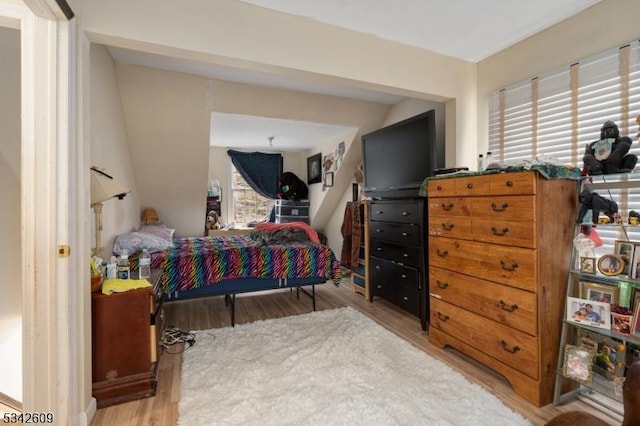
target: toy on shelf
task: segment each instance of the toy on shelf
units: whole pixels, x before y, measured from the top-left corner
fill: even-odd
[[[625,172],[630,172],[635,166],[637,162],[637,155],[628,153],[632,143],[631,138],[624,136],[620,136],[618,127],[614,122],[609,120],[604,123],[601,129],[600,135],[600,139],[587,145],[583,159],[584,164],[587,174],[592,175],[609,174]]]
[[[620,216],[618,212],[618,206],[615,201],[604,198],[598,194],[585,189],[579,194],[579,201],[581,205],[576,223],[582,223],[588,211],[592,211],[592,221],[594,224],[599,223],[599,218],[601,212],[610,220],[606,223],[620,223]]]

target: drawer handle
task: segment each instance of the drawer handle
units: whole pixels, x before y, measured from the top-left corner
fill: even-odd
[[[443,188],[439,185],[436,187],[437,191],[441,191],[442,189]]]
[[[450,204],[444,204],[441,206],[444,211],[448,211],[452,210],[453,206],[453,203],[448,203]]]
[[[448,251],[444,250],[444,251],[439,250],[441,249],[436,249],[436,254],[441,257],[446,257],[448,255]]]
[[[409,300],[407,296],[403,296],[403,300],[406,301],[408,301]]]
[[[519,265],[515,262],[513,262],[510,266],[506,264],[506,262],[502,260],[500,262],[502,270],[513,272],[518,266]]]
[[[384,212],[382,211],[376,211],[376,214],[381,214]]]
[[[408,212],[404,211],[402,212],[402,216],[407,216],[410,214]]]
[[[449,316],[441,314],[440,312],[437,312],[436,315],[438,319],[444,322],[448,321],[450,318]]]
[[[380,265],[376,265],[375,267],[377,270],[381,270],[381,269]]]
[[[491,227],[493,235],[498,236],[503,236],[510,231],[506,227],[501,230],[503,231],[500,231],[494,227]]]
[[[506,181],[506,186],[509,187],[513,187],[513,182],[511,181]]]
[[[408,258],[410,256],[406,253],[404,253],[403,256],[404,258]]]
[[[454,228],[454,224],[452,224],[442,223],[442,229],[446,231],[449,231],[453,229]]]
[[[382,231],[382,230],[378,228],[377,227],[375,232],[377,233],[381,233]]]
[[[405,231],[404,233],[403,231],[402,236],[406,237],[408,235]]]
[[[514,354],[519,351],[520,351],[520,348],[518,346],[514,346],[511,348],[510,349],[507,345],[507,342],[503,340],[501,340],[501,344],[503,349],[508,352]]]
[[[383,250],[383,248],[382,247],[378,247],[375,249],[379,252],[382,252]]]
[[[435,282],[437,283],[437,287],[441,289],[445,289],[448,288],[449,284],[445,282],[440,282],[442,281],[438,280]]]
[[[501,212],[505,211],[508,206],[508,203],[503,203],[501,207],[499,207],[494,203],[492,203],[491,206],[492,210],[496,212]]]
[[[401,278],[404,279],[408,278],[407,277],[407,275],[405,274],[401,274]]]
[[[501,309],[508,312],[513,312],[518,308],[517,304],[514,304],[510,306],[506,304],[503,300],[501,300],[499,301],[500,307]]]
[[[468,189],[472,189],[473,188],[473,184],[469,183],[468,182],[467,187]]]

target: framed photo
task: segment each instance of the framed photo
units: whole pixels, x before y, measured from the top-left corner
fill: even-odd
[[[605,303],[619,304],[619,289],[617,285],[612,285],[602,284],[586,281],[580,281],[579,285],[580,287],[580,294],[583,299]]]
[[[634,248],[634,252],[633,257],[631,263],[630,275],[629,276],[634,279],[640,279],[640,244],[636,243]]]
[[[600,257],[598,261],[598,269],[601,273],[605,275],[612,276],[621,274],[624,269],[624,260],[620,256],[612,254],[607,254]]]
[[[321,166],[322,159],[322,155],[323,154],[319,153],[307,158],[307,166],[308,176],[307,183],[310,184],[318,183],[322,182],[322,164]]]
[[[623,271],[621,273],[628,276],[631,272],[631,266],[633,261],[635,244],[633,242],[621,240],[616,240],[615,245],[614,254],[619,256],[623,259],[624,263]]]
[[[640,336],[640,303],[635,306],[633,313],[634,312],[632,320],[631,329],[631,334],[636,336]]]
[[[632,286],[630,296],[629,307],[634,313],[636,309],[636,308],[640,302],[640,289]]]
[[[562,372],[564,377],[583,383],[589,383],[593,380],[592,367],[595,354],[592,350],[585,348],[572,345],[565,345],[564,358]]]
[[[326,172],[325,174],[324,181],[324,185],[327,187],[332,187],[333,185],[333,172]]]
[[[596,301],[592,301],[573,297],[567,297],[567,321],[598,328],[609,329],[611,328],[611,317],[610,304]]]
[[[580,257],[580,272],[585,273],[595,274],[596,270],[596,259],[592,257]]]

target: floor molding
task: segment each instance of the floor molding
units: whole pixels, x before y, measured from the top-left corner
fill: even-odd
[[[22,403],[16,400],[1,392],[0,393],[0,404],[6,406],[15,410],[22,411]]]

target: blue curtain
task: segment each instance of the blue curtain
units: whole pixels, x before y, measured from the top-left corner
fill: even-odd
[[[256,192],[265,197],[271,199],[276,199],[279,191],[279,182],[283,167],[283,160],[281,154],[269,154],[257,152],[244,152],[229,150],[227,152],[231,159],[234,166],[245,180]]]

